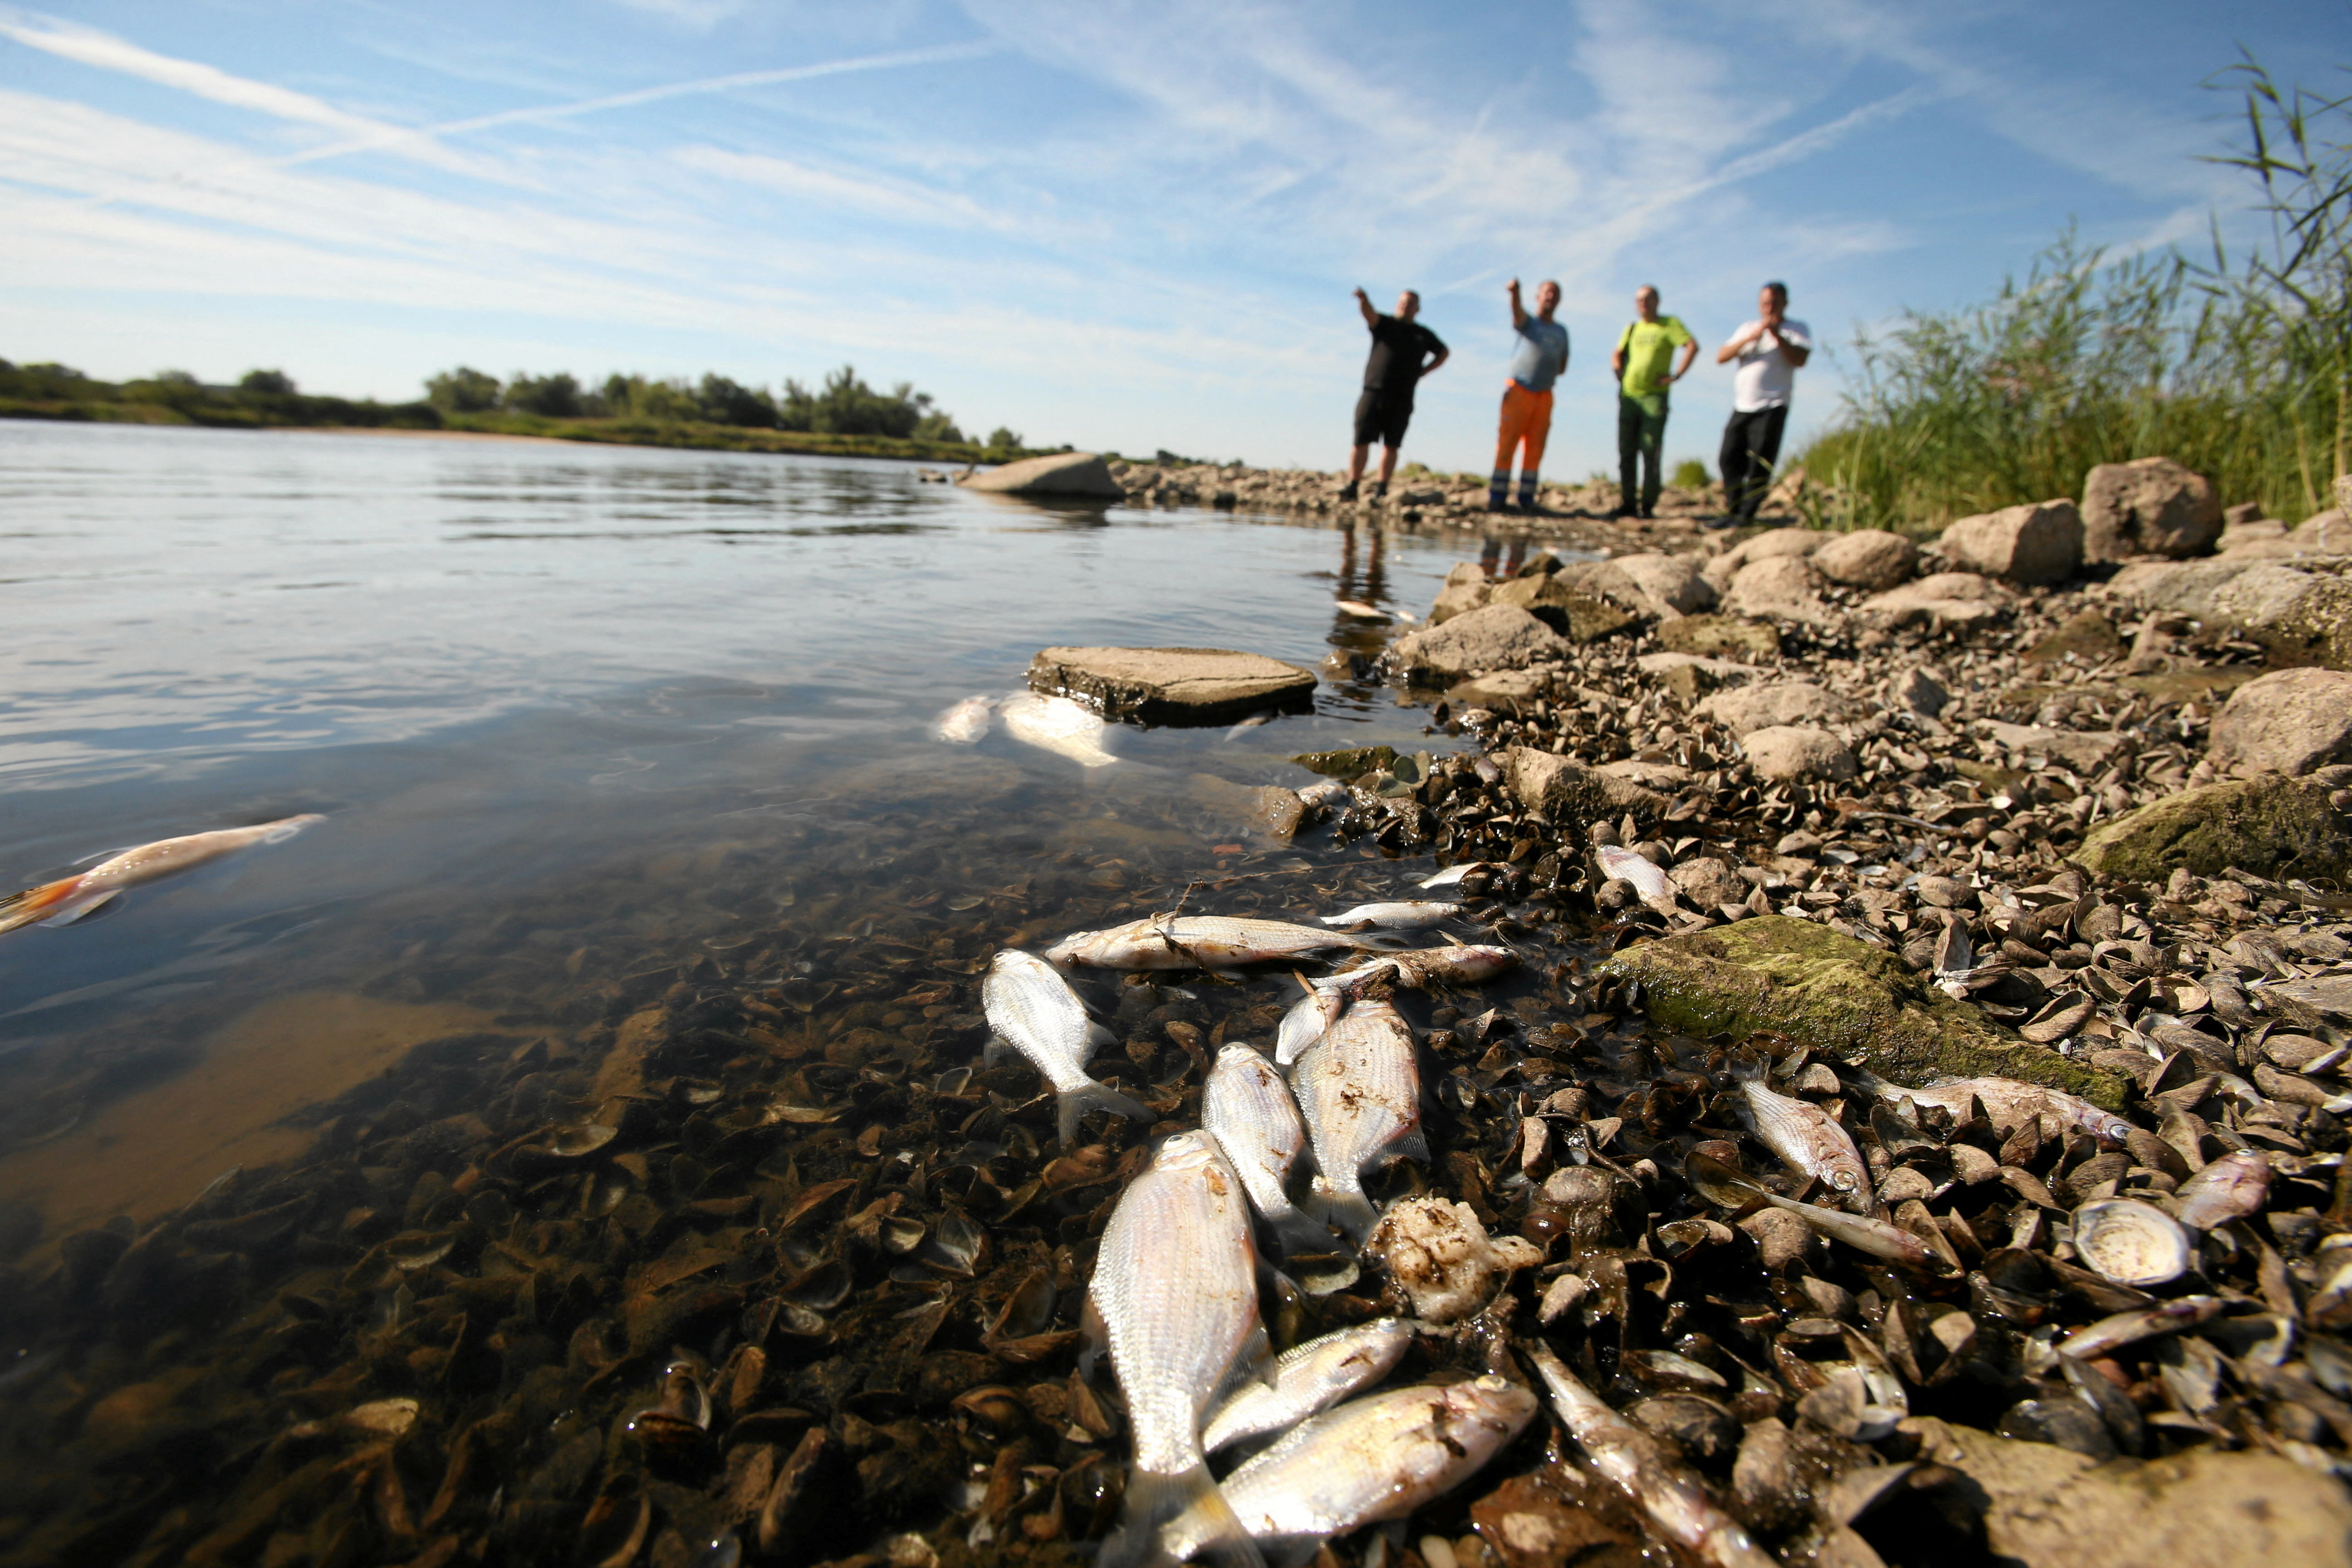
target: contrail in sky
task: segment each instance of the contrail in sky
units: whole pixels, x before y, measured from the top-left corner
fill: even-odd
[[[640,105],[667,99],[784,83],[868,70],[891,68],[974,58],[994,52],[997,46],[988,39],[861,57],[803,66],[742,72],[655,86],[564,103],[519,108],[425,127],[372,132],[352,140],[272,160],[278,166],[296,165],[413,141],[427,141],[512,124],[547,121]]]

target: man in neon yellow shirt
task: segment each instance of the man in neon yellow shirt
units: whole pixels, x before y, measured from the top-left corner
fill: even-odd
[[[1697,351],[1695,339],[1679,318],[1659,314],[1660,295],[1654,285],[1644,285],[1635,292],[1637,320],[1623,330],[1612,358],[1612,371],[1620,377],[1619,431],[1621,500],[1612,516],[1652,517],[1662,488],[1661,470],[1664,433],[1669,410],[1668,387],[1688,372]],[[1681,350],[1679,363],[1668,368],[1677,347]],[[1637,503],[1637,465],[1643,468]]]

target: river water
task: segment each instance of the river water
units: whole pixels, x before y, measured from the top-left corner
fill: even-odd
[[[1011,884],[1041,855],[1070,858],[1097,888],[1145,900],[1276,854],[1202,800],[1198,773],[1251,784],[1309,782],[1287,754],[1374,741],[1425,745],[1424,714],[1376,687],[1326,680],[1314,711],[1238,731],[1119,730],[1110,743],[1133,764],[1097,775],[996,734],[968,751],[930,742],[925,723],[956,697],[1015,689],[1039,646],[1095,643],[1242,647],[1308,665],[1378,644],[1332,605],[1344,597],[1424,608],[1460,545],[1230,513],[1031,505],[924,482],[906,464],[530,443],[0,424],[0,881],[30,887],[127,845],[313,811],[328,820],[304,835],[133,892],[81,923],[0,937],[0,1243],[31,1257],[70,1230],[171,1212],[223,1170],[295,1159],[326,1110],[421,1042],[474,1031],[527,1033],[683,942],[725,946],[789,910],[853,928],[870,902],[972,899]]]

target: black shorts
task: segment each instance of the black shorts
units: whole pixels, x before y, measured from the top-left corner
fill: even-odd
[[[1374,389],[1364,390],[1356,407],[1354,418],[1354,445],[1366,447],[1376,441],[1389,447],[1400,447],[1413,412],[1413,402],[1409,395],[1402,396]]]

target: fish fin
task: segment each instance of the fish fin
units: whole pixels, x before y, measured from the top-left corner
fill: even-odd
[[[58,912],[60,906],[66,904],[81,886],[84,878],[79,875],[0,897],[0,933],[43,921]]]
[[[1318,1176],[1311,1184],[1311,1198],[1318,1203],[1322,1222],[1343,1230],[1353,1244],[1360,1247],[1377,1226],[1380,1215],[1375,1206],[1360,1187],[1350,1191],[1341,1191],[1325,1177]]]
[[[1082,1380],[1091,1383],[1096,1365],[1108,1348],[1108,1329],[1097,1302],[1089,1291],[1082,1310],[1080,1325],[1081,1347],[1077,1361],[1077,1372]]]
[[[1124,1516],[1118,1528],[1104,1542],[1096,1559],[1097,1568],[1163,1568],[1176,1562],[1197,1561],[1225,1568],[1266,1568],[1265,1557],[1208,1471],[1204,1462],[1172,1476],[1131,1468],[1127,1482]]]
[[[1769,1069],[1768,1061],[1759,1054],[1743,1051],[1733,1054],[1728,1059],[1727,1069],[1734,1079],[1739,1082],[1765,1082]]]
[[[1087,1037],[1090,1049],[1097,1050],[1105,1047],[1117,1044],[1119,1037],[1108,1026],[1098,1022],[1089,1021]]]
[[[988,1068],[997,1067],[1017,1052],[1001,1035],[991,1034],[983,1048],[983,1067]]]
[[[1245,1340],[1236,1356],[1235,1370],[1238,1381],[1260,1384],[1270,1389],[1277,1386],[1278,1364],[1266,1330],[1261,1322]]]
[[[1384,1163],[1400,1159],[1410,1159],[1424,1165],[1428,1164],[1431,1157],[1425,1131],[1417,1129],[1412,1132],[1392,1142],[1386,1152]]]
[[[1360,935],[1351,935],[1344,938],[1344,944],[1367,952],[1400,952],[1411,950],[1416,938],[1415,933],[1404,931],[1376,931]]]
[[[1285,1258],[1298,1254],[1316,1255],[1328,1253],[1334,1247],[1334,1238],[1328,1229],[1294,1207],[1269,1221],[1280,1253]]]
[[[1057,1130],[1060,1142],[1066,1146],[1076,1140],[1083,1116],[1097,1111],[1108,1112],[1148,1124],[1156,1119],[1153,1112],[1137,1100],[1102,1084],[1089,1080],[1079,1087],[1060,1092],[1057,1104]]]
[[[38,922],[46,927],[61,927],[69,925],[94,914],[110,904],[119,896],[121,889],[113,889],[67,900],[59,908],[59,911]]]

